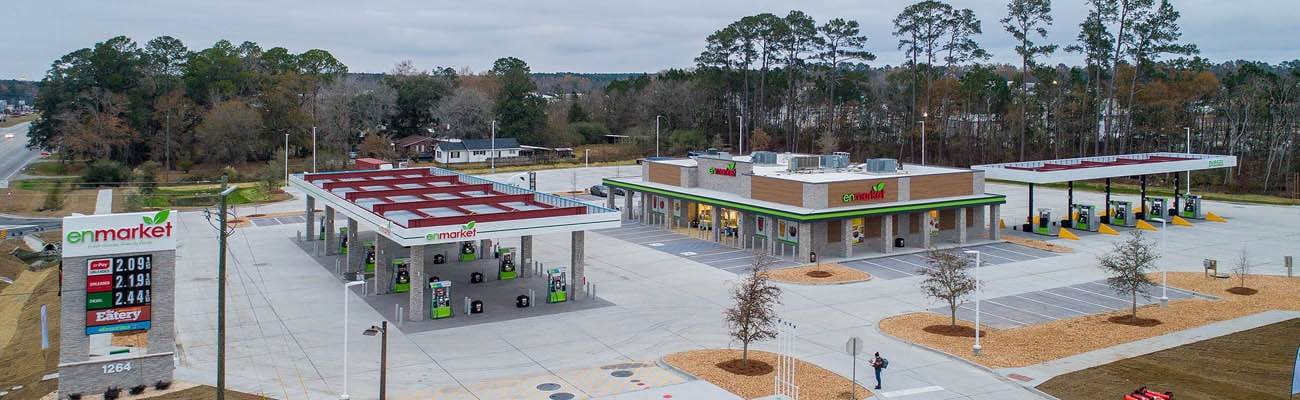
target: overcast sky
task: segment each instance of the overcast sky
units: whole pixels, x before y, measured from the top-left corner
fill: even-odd
[[[511,56],[525,60],[535,72],[648,72],[693,66],[709,34],[742,17],[767,12],[782,16],[792,9],[800,9],[821,22],[837,17],[858,20],[869,38],[868,49],[880,57],[872,65],[901,64],[902,56],[892,35],[892,20],[911,0],[822,0],[788,1],[745,0],[555,1],[525,0],[413,1],[407,0],[223,1],[107,0],[86,1],[6,0],[5,21],[0,38],[0,78],[41,79],[54,58],[118,35],[127,35],[142,45],[156,36],[169,35],[182,40],[191,50],[209,47],[218,40],[257,42],[265,48],[280,46],[297,53],[314,48],[326,49],[355,72],[387,72],[401,60],[412,60],[421,70],[439,66],[485,71],[496,58]],[[1203,56],[1214,62],[1238,59],[1260,60],[1272,63],[1299,58],[1300,6],[1295,0],[1172,0],[1181,14],[1183,40],[1200,46]],[[1017,63],[1009,36],[997,21],[1005,15],[1004,0],[952,0],[953,6],[972,9],[983,22],[984,34],[977,39],[1000,62]],[[1072,44],[1085,13],[1085,0],[1057,0],[1049,40],[1054,43]],[[1060,53],[1047,61],[1077,64],[1082,60],[1075,54]]]

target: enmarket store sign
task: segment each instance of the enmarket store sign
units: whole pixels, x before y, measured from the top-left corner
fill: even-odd
[[[843,202],[848,203],[847,202],[877,200],[884,199],[886,194],[885,187],[886,186],[885,182],[880,182],[870,188],[870,191],[865,192],[849,193],[843,194],[841,198]]]
[[[436,242],[452,240],[457,240],[470,239],[475,237],[477,233],[476,225],[476,221],[471,221],[466,224],[461,226],[459,230],[454,231],[431,233],[427,234],[425,238],[429,241]]]
[[[737,175],[736,164],[735,162],[730,162],[726,168],[718,168],[714,167],[709,169],[709,173],[716,175],[731,176],[733,177]]]
[[[62,252],[64,257],[70,257],[125,253],[134,253],[169,250],[175,249],[176,245],[173,222],[175,213],[169,210],[155,212],[63,217],[63,230],[64,234]]]

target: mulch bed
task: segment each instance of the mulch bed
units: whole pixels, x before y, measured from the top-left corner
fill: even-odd
[[[819,265],[807,265],[768,271],[765,272],[769,278],[775,281],[793,283],[847,283],[867,281],[871,279],[871,275],[865,272],[850,268],[834,263],[823,263]]]
[[[741,350],[729,349],[712,349],[681,352],[665,356],[663,360],[674,367],[707,381],[737,395],[747,399],[759,398],[773,395],[775,371],[772,366],[776,365],[776,354],[768,352],[753,350],[748,351],[750,369],[741,373],[732,372],[729,366],[740,364]],[[799,387],[799,398],[811,400],[830,400],[851,399],[851,380],[813,364],[795,359],[795,382]],[[856,392],[859,399],[863,399],[873,396],[860,380]],[[766,371],[760,374],[749,374],[763,368],[756,365],[766,365]],[[864,369],[860,365],[859,374]]]

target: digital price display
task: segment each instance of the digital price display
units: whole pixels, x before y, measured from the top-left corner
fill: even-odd
[[[152,255],[146,254],[88,260],[86,297],[87,323],[87,334],[91,334],[145,329],[149,327],[149,306],[151,302],[152,268]]]

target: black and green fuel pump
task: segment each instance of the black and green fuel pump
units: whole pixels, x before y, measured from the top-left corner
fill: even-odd
[[[565,281],[565,274],[559,269],[550,269],[548,272],[548,303],[554,303],[565,302],[567,299],[567,287]]]
[[[394,273],[393,293],[402,293],[409,292],[410,288],[409,259],[404,258],[396,258],[392,262]]]
[[[439,319],[452,317],[452,311],[450,293],[451,281],[433,281],[428,283],[432,291],[432,297],[430,311],[430,319]]]
[[[517,267],[514,260],[514,255],[513,248],[499,248],[498,253],[500,260],[499,265],[498,280],[505,280],[517,278]]]
[[[339,254],[348,254],[348,227],[340,227],[339,230]]]
[[[366,249],[364,265],[365,267],[364,272],[367,277],[373,277],[375,273],[376,263],[376,250],[374,242],[364,242],[362,246]]]
[[[461,242],[459,257],[460,261],[472,261],[476,259],[476,247],[472,241]]]

